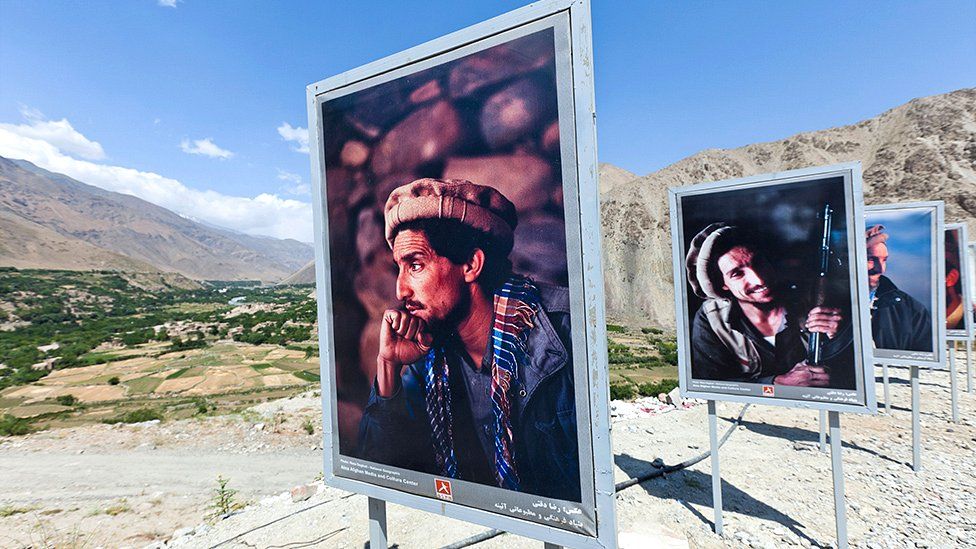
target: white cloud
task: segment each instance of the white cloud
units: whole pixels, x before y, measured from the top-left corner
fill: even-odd
[[[292,183],[292,185],[286,186],[282,189],[288,194],[295,195],[309,195],[311,191],[310,185],[303,183],[302,177],[299,175],[279,169],[277,177],[280,180]]]
[[[46,121],[40,111],[22,105],[20,109],[22,115],[27,119],[28,123],[19,125],[4,123],[0,123],[0,128],[17,135],[26,138],[38,140],[49,143],[66,153],[92,160],[99,160],[105,158],[104,150],[98,142],[91,141],[79,132],[65,119],[58,121]]]
[[[181,0],[157,0],[157,5],[163,7],[176,8],[178,3]]]
[[[297,200],[281,198],[274,194],[263,193],[253,197],[229,196],[215,191],[193,189],[174,179],[150,172],[76,159],[67,155],[54,143],[14,131],[7,125],[0,125],[0,156],[27,160],[47,170],[64,174],[83,182],[108,190],[135,196],[183,215],[249,234],[263,235],[281,238],[293,238],[307,243],[313,240],[312,215],[310,204]]]
[[[284,122],[276,129],[280,136],[286,141],[294,143],[293,150],[305,154],[309,154],[309,141],[307,128],[297,127],[292,127],[288,122]]]
[[[208,138],[191,141],[185,138],[180,142],[180,147],[183,152],[190,154],[201,155],[213,158],[227,159],[233,157],[234,153],[220,147],[214,143],[212,138]]]
[[[277,177],[279,180],[288,181],[298,184],[302,183],[302,179],[300,175],[285,171],[285,170],[278,169],[278,173]]]

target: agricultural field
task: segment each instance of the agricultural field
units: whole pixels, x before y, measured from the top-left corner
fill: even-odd
[[[137,412],[133,418],[156,417],[167,418],[232,411],[266,400],[300,392],[319,382],[314,297],[311,286],[255,287],[219,283],[168,285],[165,280],[152,287],[123,273],[107,272],[36,271],[0,269],[0,418],[15,429],[37,429],[127,418],[126,413]]]
[[[611,324],[607,326],[610,387],[611,398],[620,399],[627,399],[639,396],[656,396],[661,393],[667,393],[677,385],[677,347],[674,336],[656,328],[632,328]]]

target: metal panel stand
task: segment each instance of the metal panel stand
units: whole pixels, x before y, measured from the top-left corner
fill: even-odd
[[[971,394],[973,391],[973,361],[972,357],[973,349],[973,342],[971,339],[966,341],[966,361],[967,383],[967,392]]]
[[[843,465],[841,453],[842,447],[840,428],[839,412],[829,411],[829,417],[830,439],[835,510],[835,514],[837,537],[837,549],[848,549],[846,514],[845,495],[843,472]]]
[[[910,367],[911,373],[911,398],[912,420],[913,468],[914,472],[920,472],[922,468],[921,461],[921,438],[920,415],[920,368],[914,365]]]
[[[827,414],[825,410],[819,410],[819,450],[823,453],[827,453]]]
[[[368,504],[369,530],[369,549],[388,549],[386,510],[386,505],[384,500],[368,497]]]
[[[714,530],[717,535],[721,536],[723,532],[722,505],[722,493],[719,460],[719,450],[717,428],[717,421],[716,404],[714,400],[708,400],[708,409],[709,437],[710,443],[711,463],[712,490],[714,514]]]
[[[887,364],[881,364],[882,369],[883,385],[884,398],[885,414],[890,415],[891,410],[890,399],[889,373]]]
[[[957,378],[956,363],[956,343],[954,340],[949,348],[949,368],[950,382],[951,404],[951,421],[954,423],[958,423],[958,396],[956,378]]]

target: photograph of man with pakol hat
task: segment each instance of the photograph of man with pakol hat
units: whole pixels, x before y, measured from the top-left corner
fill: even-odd
[[[924,303],[932,303],[932,266],[936,258],[932,257],[931,212],[905,211],[868,212],[867,219],[869,224],[865,238],[868,256],[868,281],[871,303],[871,332],[876,349],[932,352],[935,336],[931,311]]]
[[[334,474],[434,497],[431,477],[486,487],[453,494],[454,501],[493,510],[498,497],[524,508],[530,495],[581,503],[593,498],[592,447],[589,426],[589,386],[574,381],[586,377],[589,365],[572,333],[582,333],[582,294],[581,273],[570,270],[581,251],[578,191],[572,151],[560,145],[563,135],[573,135],[574,123],[560,120],[560,103],[573,93],[557,89],[557,31],[540,23],[534,29],[479,50],[453,51],[441,62],[427,62],[408,74],[344,87],[322,103],[322,145],[328,249],[329,311],[334,395],[334,436],[339,464]],[[367,463],[389,472],[379,477],[363,475]],[[488,498],[493,489],[507,492]],[[392,475],[410,482],[389,481]]]
[[[838,337],[845,320],[839,308],[807,305],[777,274],[768,251],[759,238],[740,227],[717,221],[702,229],[693,239],[687,255],[688,280],[696,295],[704,299],[693,321],[691,339],[692,374],[697,379],[749,382],[770,385],[785,385],[811,387],[845,387],[831,376],[835,367],[849,361],[850,336]],[[812,364],[807,360],[809,337],[813,333],[825,334],[822,363]]]
[[[794,180],[762,182],[756,178],[672,188],[671,193],[675,252],[677,304],[679,308],[679,354],[685,392],[704,394],[851,402],[863,387],[861,331],[861,314],[857,306],[857,272],[852,267],[855,241],[850,234],[852,203],[848,176],[811,176]]]
[[[386,310],[380,329],[375,383],[361,421],[359,456],[374,462],[566,500],[580,500],[574,382],[570,351],[569,296],[567,288],[537,282],[513,272],[509,257],[518,220],[515,206],[496,189],[467,181],[424,178],[393,190],[385,206],[385,235],[398,269],[395,294],[404,306]]]

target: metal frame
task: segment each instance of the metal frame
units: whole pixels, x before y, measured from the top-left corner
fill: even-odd
[[[875,395],[870,315],[864,300],[868,296],[867,269],[853,267],[866,264],[865,225],[861,170],[861,162],[850,162],[828,166],[800,169],[708,183],[669,188],[675,295],[675,302],[679,365],[679,384],[682,396],[710,400],[739,402],[831,411],[875,414],[877,410]],[[850,252],[851,284],[852,318],[854,336],[856,379],[855,392],[861,401],[857,403],[830,402],[744,395],[689,390],[690,372],[690,351],[686,343],[691,335],[686,306],[688,293],[684,261],[684,243],[680,199],[686,196],[729,190],[761,187],[797,181],[841,176],[847,181],[845,196],[847,208],[846,217],[848,229],[847,241]]]
[[[561,545],[600,548],[616,546],[615,496],[610,435],[608,374],[599,210],[590,4],[588,0],[544,0],[307,86],[314,220],[321,377],[322,381],[324,470],[325,482],[331,486],[369,496],[373,500],[387,501]],[[343,95],[353,89],[408,74],[487,47],[483,43],[500,40],[500,34],[513,34],[532,25],[556,28],[558,54],[560,24],[566,31],[571,62],[567,80],[557,83],[563,163],[563,188],[572,187],[566,195],[567,252],[570,272],[571,308],[574,366],[577,372],[577,414],[581,432],[581,477],[591,472],[588,478],[580,478],[584,502],[593,501],[596,534],[592,537],[482,509],[436,499],[336,475],[338,447],[336,430],[335,371],[330,272],[328,227],[321,106],[324,97]],[[486,491],[509,492],[500,488],[478,485]],[[587,442],[591,454],[589,463],[585,462]],[[575,163],[564,162],[569,152]]]
[[[931,282],[931,290],[929,309],[935,329],[932,352],[874,348],[874,362],[885,364],[885,378],[887,374],[886,365],[917,366],[943,370],[947,368],[946,360],[945,285],[944,203],[940,201],[929,201],[894,204],[872,205],[865,208],[866,217],[871,214],[914,212],[931,214],[931,268],[929,273]],[[887,382],[884,389],[887,391]]]
[[[945,224],[945,231],[954,230],[959,230],[959,247],[961,286],[963,294],[964,326],[962,330],[947,330],[947,341],[966,341],[974,338],[974,324],[972,316],[972,301],[975,297],[971,295],[971,290],[969,278],[968,253],[968,228],[965,222]]]

